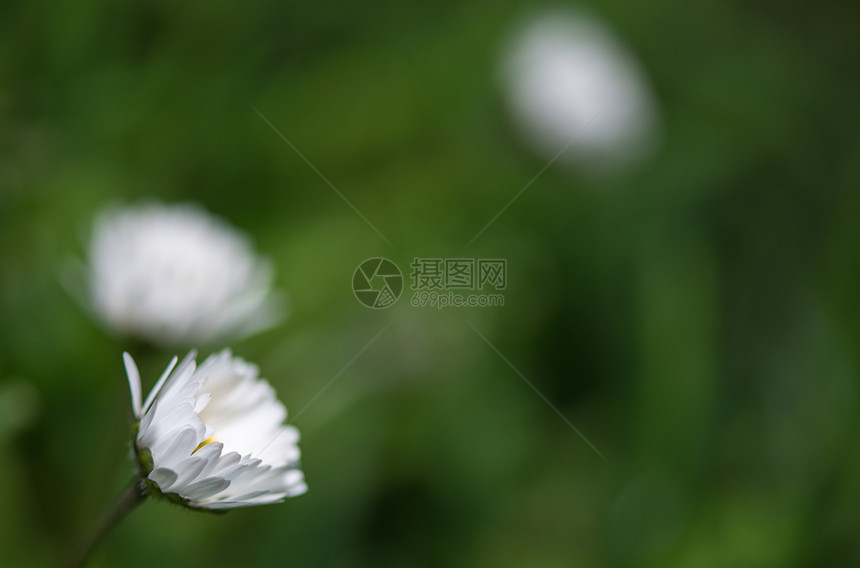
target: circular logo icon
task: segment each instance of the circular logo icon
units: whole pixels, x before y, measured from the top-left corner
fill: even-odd
[[[395,303],[402,293],[404,284],[402,273],[396,264],[387,259],[378,257],[366,260],[357,267],[353,275],[352,286],[355,297],[364,305],[370,308],[377,309],[387,308]]]

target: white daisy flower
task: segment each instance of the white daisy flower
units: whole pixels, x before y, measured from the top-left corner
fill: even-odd
[[[209,357],[197,368],[193,351],[177,366],[174,358],[143,403],[139,372],[129,353],[123,355],[131,391],[132,404],[136,421],[133,438],[133,447],[144,483],[150,493],[193,508],[215,510],[272,503],[304,493],[307,489],[299,464],[298,431],[295,427],[282,425],[287,412],[269,383],[258,376],[258,368],[225,350]]]
[[[195,205],[185,204],[169,206],[151,202],[123,208],[109,207],[96,220],[89,250],[88,286],[91,304],[99,317],[110,329],[121,334],[133,335],[160,345],[191,345],[250,334],[272,325],[281,318],[280,306],[270,293],[272,272],[268,263],[256,255],[245,235]]]
[[[657,113],[653,95],[644,72],[634,56],[603,23],[585,13],[558,10],[544,13],[528,21],[508,45],[501,66],[501,77],[514,119],[525,137],[545,158],[550,159],[566,147],[560,159],[591,170],[628,164],[645,155],[655,135]]]

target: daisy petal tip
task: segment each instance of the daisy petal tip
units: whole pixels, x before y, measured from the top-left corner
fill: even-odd
[[[133,410],[135,417],[139,418],[141,411],[141,399],[142,397],[139,371],[131,355],[127,352],[123,352],[123,359],[129,383],[132,401]]]

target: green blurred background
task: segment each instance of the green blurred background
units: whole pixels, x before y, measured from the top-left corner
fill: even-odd
[[[661,110],[663,143],[651,160],[620,174],[591,176],[552,167],[468,249],[468,256],[509,259],[505,307],[435,310],[411,307],[404,299],[388,310],[368,311],[349,290],[353,269],[367,257],[387,256],[406,269],[413,257],[462,257],[464,244],[546,164],[523,145],[511,123],[496,75],[500,47],[520,19],[542,5],[508,1],[259,3],[113,2],[64,3],[38,0],[3,4],[0,21],[0,565],[55,566],[132,475],[127,442],[129,402],[119,343],[102,332],[58,283],[63,263],[83,257],[91,219],[105,203],[154,197],[167,202],[196,201],[246,231],[277,268],[277,286],[289,295],[292,314],[280,327],[232,345],[236,353],[259,364],[293,413],[304,406],[385,326],[392,323],[297,420],[309,493],[282,505],[235,511],[224,516],[196,515],[164,503],[146,503],[107,538],[91,566],[460,566],[499,567],[636,566],[860,566],[858,373],[860,330],[860,161],[857,3],[758,2],[638,3],[614,0],[589,4],[637,54],[651,78]],[[257,107],[394,243],[390,248],[256,115]],[[604,462],[466,323],[475,325],[607,458]],[[174,353],[155,352],[142,361],[146,389]]]

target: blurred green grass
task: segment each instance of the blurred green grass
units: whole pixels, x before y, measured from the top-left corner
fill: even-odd
[[[855,536],[860,498],[860,454],[856,453],[860,266],[856,6],[850,3],[728,3],[634,5],[616,0],[593,5],[638,52],[655,85],[664,118],[663,146],[652,161],[626,173],[596,179],[553,167],[467,251],[470,256],[509,259],[505,308],[432,312],[399,305],[373,313],[356,303],[348,286],[356,264],[382,254],[406,268],[413,257],[452,257],[544,164],[517,140],[498,90],[494,66],[506,33],[535,6],[512,2],[259,4],[214,7],[169,2],[69,5],[44,0],[0,7],[0,410],[0,564],[21,567],[55,565],[132,473],[127,455],[128,400],[118,344],[96,327],[57,283],[61,263],[82,256],[90,219],[104,203],[153,196],[169,202],[194,200],[248,232],[277,268],[277,285],[291,296],[292,315],[282,326],[234,345],[235,352],[257,363],[295,414],[393,317],[395,323],[301,416],[303,463],[311,492],[286,504],[211,517],[149,502],[117,529],[94,558],[92,566],[308,565],[313,566],[814,566],[860,564]],[[252,110],[258,107],[395,245],[389,249]],[[467,326],[469,319],[608,457],[604,462]],[[172,353],[147,358],[142,369],[151,382]]]

